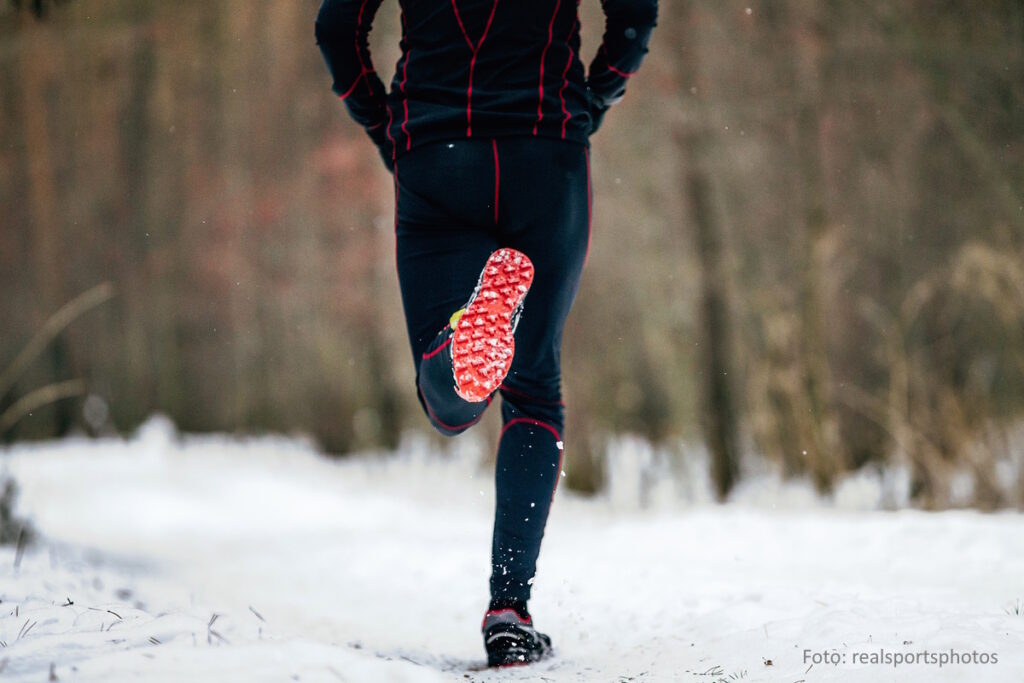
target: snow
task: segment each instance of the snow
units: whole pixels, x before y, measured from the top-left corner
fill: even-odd
[[[60,681],[506,681],[907,681],[1024,680],[1024,537],[1021,514],[876,510],[879,489],[862,478],[846,484],[847,493],[825,501],[802,486],[764,480],[747,484],[727,506],[711,504],[693,468],[669,465],[657,451],[625,437],[616,444],[620,476],[607,495],[589,500],[557,492],[530,609],[538,626],[553,637],[558,657],[532,667],[485,671],[479,625],[485,607],[493,494],[483,443],[462,436],[441,453],[427,439],[407,438],[398,454],[329,461],[301,438],[182,437],[165,420],[153,419],[131,439],[75,440],[10,447],[0,455],[23,489],[18,508],[44,535],[15,566],[15,549],[0,549],[0,668],[7,681]],[[882,651],[995,654],[998,664],[855,664],[855,652],[867,658]],[[638,490],[627,493],[631,461]]]

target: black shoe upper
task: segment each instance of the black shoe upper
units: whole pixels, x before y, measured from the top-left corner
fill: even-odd
[[[488,666],[510,666],[538,661],[551,653],[551,640],[547,635],[536,631],[529,616],[521,616],[517,609],[510,607],[502,609],[491,610],[486,613],[482,627],[485,647],[488,657]]]

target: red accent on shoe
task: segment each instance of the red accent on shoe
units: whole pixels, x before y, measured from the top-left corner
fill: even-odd
[[[484,615],[481,625],[481,629],[483,629],[486,622],[487,617],[492,616],[496,616],[505,613],[512,613],[521,623],[525,624],[532,625],[532,616],[524,619],[514,608],[501,608],[503,609],[489,610]]]
[[[513,317],[525,298],[534,278],[534,266],[525,254],[510,248],[501,248],[490,255],[483,269],[478,287],[459,321],[452,338],[452,359],[457,394],[467,402],[481,402],[499,388],[511,366],[514,355]]]

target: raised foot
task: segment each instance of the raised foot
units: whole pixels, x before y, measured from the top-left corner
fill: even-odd
[[[484,266],[477,286],[459,321],[452,340],[453,369],[457,394],[466,401],[477,402],[486,400],[501,384],[510,369],[515,352],[514,331],[522,305],[532,283],[534,272],[533,264],[525,254],[510,248],[502,248],[492,253]]]

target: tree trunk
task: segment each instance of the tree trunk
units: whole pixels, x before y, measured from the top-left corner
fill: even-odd
[[[694,169],[687,176],[687,194],[691,205],[701,272],[701,324],[704,340],[702,351],[703,368],[701,424],[712,459],[712,474],[718,498],[725,499],[737,480],[739,473],[739,451],[737,435],[735,399],[730,374],[733,365],[732,338],[727,292],[727,274],[724,263],[722,231],[715,213],[710,184],[701,171]]]
[[[36,297],[34,303],[38,325],[59,308],[63,301],[62,238],[57,209],[59,201],[55,181],[51,133],[48,126],[49,110],[46,93],[51,79],[51,52],[44,34],[49,29],[23,14],[21,30],[25,38],[21,67],[23,129],[28,177],[28,198],[32,251],[31,265]],[[43,362],[50,366],[45,370],[51,382],[71,376],[70,362],[66,341],[60,336],[53,343]],[[59,437],[69,432],[74,420],[71,406],[66,402],[56,403],[51,433]]]
[[[701,298],[699,327],[702,339],[700,397],[700,425],[711,456],[712,479],[719,499],[725,499],[739,477],[739,446],[736,399],[732,386],[735,362],[728,297],[727,247],[723,228],[716,212],[712,186],[707,174],[708,150],[716,136],[698,99],[688,99],[686,105],[692,114],[691,123],[676,137],[684,158],[689,164],[684,183],[694,225],[695,244],[700,266]],[[684,84],[696,82],[699,74],[699,62],[693,43],[686,39],[695,35],[693,3],[684,1],[678,5],[674,19],[676,33],[681,36],[678,61]]]

